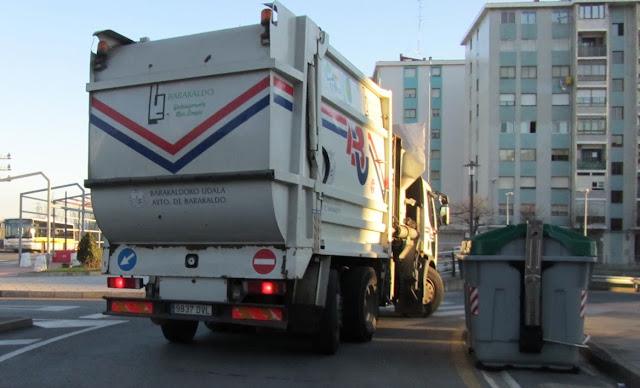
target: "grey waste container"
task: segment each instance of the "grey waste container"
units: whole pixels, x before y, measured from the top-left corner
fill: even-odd
[[[531,223],[509,226],[478,235],[464,242],[459,257],[461,265],[461,275],[465,285],[465,316],[468,334],[468,346],[480,364],[493,367],[547,367],[561,369],[574,369],[578,365],[580,347],[584,340],[584,313],[588,286],[593,264],[597,258],[595,242],[587,237],[563,228],[535,221]]]

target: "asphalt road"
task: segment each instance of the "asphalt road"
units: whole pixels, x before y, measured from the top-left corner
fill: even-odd
[[[104,301],[0,299],[0,313],[33,317],[34,327],[0,334],[0,385],[20,387],[29,386],[66,387],[75,386],[236,386],[285,387],[313,386],[352,387],[356,386],[381,387],[615,387],[615,383],[584,363],[579,373],[560,373],[543,370],[510,369],[505,371],[485,371],[476,368],[463,339],[464,325],[462,293],[450,291],[436,317],[428,319],[409,319],[397,316],[389,310],[384,310],[374,341],[366,344],[343,343],[336,356],[321,356],[313,353],[308,338],[293,337],[271,332],[247,333],[213,333],[201,324],[192,345],[168,344],[158,328],[146,319],[126,319],[102,316]]]

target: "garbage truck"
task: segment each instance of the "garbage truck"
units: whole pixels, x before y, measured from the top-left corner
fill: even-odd
[[[268,328],[309,335],[315,351],[333,355],[342,341],[367,342],[375,333],[380,306],[394,305],[397,312],[409,316],[428,316],[437,310],[444,294],[442,279],[436,270],[438,225],[448,222],[448,200],[421,177],[425,167],[392,128],[391,93],[377,86],[329,44],[329,35],[306,16],[297,17],[276,1],[255,14],[259,24],[154,41],[146,38],[135,41],[111,30],[96,31],[97,47],[91,51],[89,92],[89,165],[85,186],[90,188],[95,216],[105,238],[102,269],[110,288],[138,290],[136,296],[106,297],[106,315],[150,317],[169,342],[191,342],[201,321],[210,329]]]

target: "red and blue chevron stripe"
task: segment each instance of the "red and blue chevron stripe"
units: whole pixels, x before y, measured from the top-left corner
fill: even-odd
[[[176,173],[220,140],[264,109],[270,104],[270,93],[256,100],[257,96],[271,86],[271,77],[267,76],[206,119],[177,141],[172,143],[155,134],[146,128],[120,113],[95,97],[91,99],[91,105],[90,124],[98,128],[133,150],[172,173]],[[275,103],[288,110],[293,111],[293,87],[279,78],[274,76],[272,89]],[[174,161],[149,147],[139,140],[144,140],[169,155],[173,156],[193,145],[191,149]],[[199,138],[222,121],[228,119],[227,122],[195,144]],[[239,110],[250,100],[254,101],[243,110]]]

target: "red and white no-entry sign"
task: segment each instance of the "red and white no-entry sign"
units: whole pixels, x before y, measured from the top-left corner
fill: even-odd
[[[268,249],[260,249],[253,257],[253,267],[256,272],[260,274],[264,275],[268,274],[273,271],[276,265],[276,256],[274,252]]]

